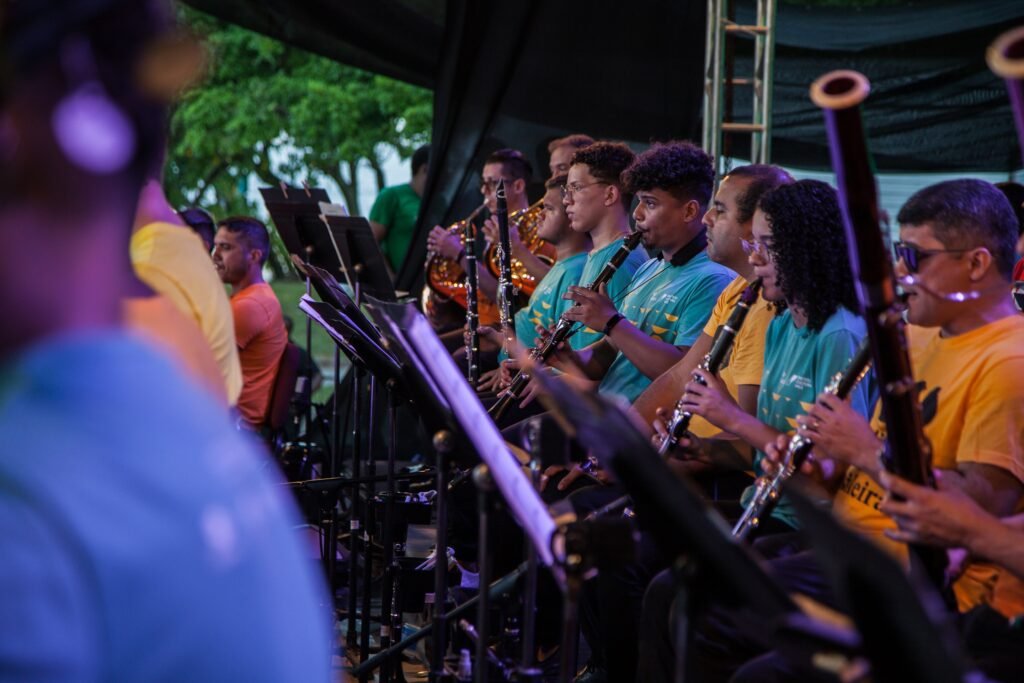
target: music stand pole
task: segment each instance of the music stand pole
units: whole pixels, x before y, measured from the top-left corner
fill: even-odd
[[[675,626],[674,642],[675,656],[674,683],[685,683],[687,675],[687,657],[690,638],[690,626],[693,607],[691,597],[695,568],[692,562],[685,557],[680,557],[673,568],[673,578],[676,585],[676,594],[671,607],[672,622]]]
[[[534,545],[527,536],[526,541],[526,560],[527,566],[523,596],[523,609],[521,629],[521,661],[516,680],[523,683],[539,683],[542,674],[541,670],[534,666],[536,654],[536,613],[538,570],[538,556]],[[539,456],[541,445],[540,436],[534,422],[528,432],[530,460],[529,465],[530,475],[534,490],[539,492],[542,464]]]
[[[452,678],[445,666],[445,657],[447,633],[447,575],[448,571],[447,544],[447,471],[448,459],[453,447],[453,436],[448,430],[440,430],[433,436],[433,445],[436,453],[437,501],[436,511],[437,519],[435,549],[436,562],[434,580],[435,612],[432,634],[432,659],[429,679],[431,683],[450,682]]]
[[[307,441],[312,428],[312,373],[310,367],[310,375],[304,385],[303,391],[304,407],[305,431],[307,435]],[[307,315],[306,322],[306,349],[308,357],[312,363],[312,321]],[[306,295],[311,296],[312,287],[311,282],[311,278],[307,272],[305,280],[306,288]],[[311,245],[305,248],[306,256],[306,262],[308,263],[312,255],[313,249]]]
[[[360,658],[363,662],[369,655],[371,610],[372,556],[371,531],[374,525],[370,520],[373,508],[371,504],[376,492],[376,483],[369,480],[366,490],[362,535],[363,541],[362,545],[364,557],[363,567],[362,619],[361,625]],[[376,416],[376,377],[369,372],[369,393],[368,428],[365,466],[367,473],[373,476],[377,474],[374,457]],[[380,622],[382,627],[386,618],[382,613]]]
[[[396,494],[395,467],[397,444],[397,408],[396,383],[394,379],[389,379],[386,384],[388,407],[388,422],[389,434],[387,451],[386,494],[382,540],[384,573],[381,594],[381,611],[382,615],[380,644],[382,651],[389,649],[393,638],[398,641],[401,635],[401,627],[400,612],[395,610],[399,607],[396,583],[400,573],[395,565],[395,552],[392,526],[394,522],[394,503]],[[391,683],[391,660],[385,660],[380,670],[380,683]],[[401,677],[401,669],[399,665],[397,677]]]
[[[352,497],[350,509],[350,550],[348,566],[348,585],[349,589],[348,600],[349,616],[346,639],[349,648],[354,649],[357,644],[357,635],[355,621],[357,605],[357,586],[358,571],[357,552],[361,521],[360,489],[355,485],[352,490]],[[361,475],[359,453],[361,449],[361,424],[362,420],[360,382],[361,371],[358,364],[353,364],[349,374],[350,378],[353,425],[352,435],[353,439],[352,478],[358,479]]]
[[[478,563],[479,581],[478,586],[483,587],[489,586],[491,579],[491,549],[488,541],[494,483],[486,464],[478,464],[473,471],[473,479],[477,492],[479,522],[478,535]],[[480,599],[477,605],[476,631],[478,635],[475,650],[475,683],[487,683],[489,671],[487,653],[489,634],[490,600],[489,591],[482,588],[479,592]]]

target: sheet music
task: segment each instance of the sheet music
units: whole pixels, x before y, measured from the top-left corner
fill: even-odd
[[[489,468],[493,479],[516,518],[530,537],[542,562],[550,566],[553,562],[551,539],[556,530],[556,526],[547,508],[535,490],[516,457],[511,452],[494,423],[487,414],[478,398],[426,319],[421,314],[414,317],[409,328],[408,338],[418,352],[429,365],[438,385],[442,387],[457,418],[480,455]]]

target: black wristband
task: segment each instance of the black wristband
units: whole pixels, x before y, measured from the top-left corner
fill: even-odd
[[[459,262],[461,262],[462,258],[467,255],[465,254],[467,253],[465,248],[462,248],[457,256],[455,257],[454,261],[458,263]]]
[[[616,313],[609,319],[605,326],[603,330],[603,335],[609,335],[613,329],[624,317],[621,313]]]

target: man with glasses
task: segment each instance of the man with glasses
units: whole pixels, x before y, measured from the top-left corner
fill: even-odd
[[[1007,517],[1019,508],[1024,490],[1024,372],[1024,319],[1015,310],[1007,287],[1015,258],[1016,220],[1008,202],[993,185],[980,180],[966,179],[939,183],[915,193],[899,212],[900,240],[897,244],[897,277],[913,277],[907,283],[907,334],[914,377],[918,385],[925,434],[931,445],[933,466],[942,470],[942,488],[960,490],[993,515]],[[816,462],[833,461],[838,486],[831,509],[843,523],[907,562],[907,548],[899,539],[896,522],[885,514],[880,458],[885,445],[879,406],[871,423],[846,402],[822,393],[806,414],[795,418],[799,433],[814,441]],[[961,558],[953,565],[958,575],[953,586],[959,610],[995,608],[1007,616],[1020,601],[1004,603],[1005,570],[979,560]],[[731,628],[726,613],[716,611],[712,629],[700,632],[696,652],[706,670],[712,660],[718,668],[731,660],[734,669],[755,655],[760,648]],[[834,606],[810,550],[771,561],[773,572],[785,587]],[[786,680],[794,674],[780,656],[771,652],[743,665],[732,680]],[[788,436],[766,445],[767,457],[778,463]]]
[[[499,149],[488,156],[482,169],[480,191],[484,198],[484,203],[491,215],[485,222],[482,230],[488,241],[495,243],[498,238],[498,227],[494,214],[497,209],[497,188],[500,182],[504,181],[507,208],[509,214],[527,209],[529,205],[527,187],[532,175],[532,167],[520,151],[512,149]],[[427,242],[428,248],[451,260],[457,261],[463,269],[466,265],[466,256],[460,236],[452,233],[441,226],[435,226],[428,235]],[[527,270],[539,280],[551,267],[530,252],[520,240],[516,229],[510,224],[510,246],[513,257],[522,261]],[[478,239],[478,292],[491,301],[497,301],[497,281],[485,265],[483,257],[486,252],[485,240]]]
[[[593,244],[580,277],[579,285],[585,287],[590,285],[622,245],[624,237],[630,232],[629,211],[634,196],[624,189],[620,176],[635,159],[635,154],[624,143],[601,141],[577,150],[572,158],[562,195],[571,230],[588,234]],[[619,302],[634,274],[649,257],[639,246],[631,253],[606,286],[607,295],[615,302]],[[573,349],[580,349],[602,338],[601,327],[594,329],[586,327],[577,331],[569,341]]]
[[[1013,305],[1009,290],[1017,231],[1016,219],[1007,199],[993,186],[980,180],[946,181],[926,188],[912,196],[898,214],[901,240],[895,244],[898,276],[908,276],[907,331],[914,376],[918,383],[926,436],[931,440],[933,465],[948,472],[943,481],[968,493],[994,515],[1011,515],[1024,493],[1024,321]],[[887,539],[884,532],[895,528],[894,522],[877,508],[886,493],[878,481],[880,470],[878,458],[885,429],[878,414],[872,424],[832,397],[822,396],[800,424],[801,433],[810,436],[821,451],[849,466],[835,499],[834,511],[848,526],[872,538],[903,559],[906,547]],[[971,563],[954,586],[961,610],[991,599],[995,573],[991,567]]]

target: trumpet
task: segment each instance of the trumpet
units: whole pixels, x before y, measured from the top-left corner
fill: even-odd
[[[806,460],[814,445],[812,439],[795,433],[788,442],[787,449],[779,469],[773,477],[761,476],[756,482],[754,495],[750,503],[732,530],[732,535],[739,539],[746,539],[759,528],[762,521],[774,508],[780,497],[783,486],[799,469]],[[861,342],[853,357],[842,371],[835,375],[823,391],[844,400],[870,369],[871,351],[867,336]]]

